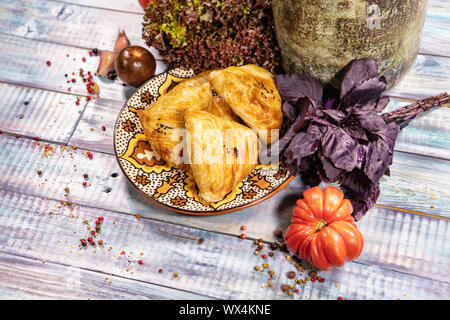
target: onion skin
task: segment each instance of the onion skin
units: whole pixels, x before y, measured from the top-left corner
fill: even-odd
[[[130,46],[130,42],[126,35],[125,31],[119,30],[117,38],[115,44],[114,51],[112,52],[108,50],[99,50],[100,59],[99,64],[97,71],[98,74],[103,77],[107,77],[108,73],[115,70],[114,62],[117,55],[123,48]]]
[[[100,50],[99,53],[100,58],[99,65],[97,71],[98,74],[103,77],[106,77],[110,71],[114,71],[114,53],[108,50]]]
[[[156,61],[153,55],[149,51],[142,47],[138,46],[128,46],[120,51],[116,56],[115,61],[115,69],[120,79],[130,86],[138,87],[154,75],[156,67]]]

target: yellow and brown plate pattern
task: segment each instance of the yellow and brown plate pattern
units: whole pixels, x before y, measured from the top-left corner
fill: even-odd
[[[143,194],[155,203],[179,212],[198,215],[209,215],[229,212],[242,209],[256,204],[270,197],[287,185],[293,176],[289,174],[283,163],[276,165],[260,165],[251,172],[249,176],[222,200],[215,203],[208,203],[198,197],[198,191],[192,174],[169,166],[153,152],[145,137],[138,115],[145,109],[179,83],[192,76],[194,72],[178,69],[174,69],[151,78],[134,93],[121,110],[115,125],[114,140],[115,152],[120,166],[128,180]]]

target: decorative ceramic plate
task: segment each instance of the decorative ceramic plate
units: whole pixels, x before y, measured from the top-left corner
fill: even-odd
[[[114,140],[115,152],[120,166],[128,180],[143,194],[155,203],[178,212],[197,215],[209,215],[230,212],[243,209],[256,204],[270,197],[285,187],[293,177],[282,163],[275,165],[259,165],[232,191],[219,202],[209,203],[199,198],[194,178],[192,174],[167,165],[158,155],[154,153],[146,139],[138,115],[145,109],[150,107],[161,96],[165,94],[179,83],[192,76],[194,72],[178,69],[174,69],[154,77],[141,86],[131,97],[120,111],[115,125]]]

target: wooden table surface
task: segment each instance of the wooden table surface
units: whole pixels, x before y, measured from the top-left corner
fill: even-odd
[[[298,177],[270,200],[242,211],[210,217],[194,217],[173,212],[155,205],[139,194],[128,183],[120,170],[114,154],[112,140],[114,123],[121,107],[134,90],[121,82],[95,79],[100,88],[100,98],[87,101],[85,84],[78,78],[79,69],[96,72],[99,58],[88,56],[91,48],[112,49],[119,28],[124,29],[133,44],[145,46],[141,36],[142,11],[137,0],[54,0],[0,0],[0,227],[0,299],[336,299],[340,296],[346,299],[449,299],[450,213],[450,113],[447,108],[437,109],[414,120],[399,136],[390,177],[382,178],[379,203],[357,224],[365,238],[365,248],[358,260],[326,272],[317,272],[326,280],[296,284],[285,275],[295,267],[280,250],[266,262],[275,273],[272,288],[267,286],[269,274],[255,271],[253,266],[265,263],[261,257],[254,255],[254,239],[262,238],[268,242],[275,241],[273,231],[288,227],[294,203],[305,188]],[[430,0],[420,51],[413,68],[400,84],[388,93],[392,98],[389,109],[409,104],[412,100],[450,91],[450,4],[445,0]],[[103,246],[81,248],[79,239],[87,236],[99,216],[104,217],[102,232],[96,239],[106,241]],[[299,292],[289,296],[280,290],[280,285],[293,283]],[[239,238],[241,225],[247,226],[245,241]],[[158,59],[157,74],[167,67]],[[297,275],[304,280],[308,273],[304,271]]]

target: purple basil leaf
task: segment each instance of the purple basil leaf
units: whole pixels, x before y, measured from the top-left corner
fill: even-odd
[[[371,102],[378,100],[381,94],[385,91],[386,87],[385,81],[381,78],[372,78],[358,85],[352,90],[341,100],[340,104],[339,109],[360,108],[365,105]]]
[[[331,183],[337,182],[344,172],[344,170],[335,167],[327,157],[322,154],[319,155],[321,161],[322,167],[322,178],[326,178],[324,182]]]
[[[377,105],[375,109],[376,112],[380,112],[384,110],[387,105],[389,104],[390,100],[389,96],[382,96],[378,101]]]
[[[345,173],[340,180],[340,184],[342,188],[344,188],[346,195],[350,195],[355,198],[364,198],[370,196],[371,190],[373,184],[371,180],[365,175],[364,171],[357,169]]]
[[[339,99],[335,98],[333,99],[331,99],[327,101],[324,107],[325,110],[334,109],[336,109],[338,105],[339,101]]]
[[[356,167],[357,163],[358,151],[357,144],[353,138],[345,132],[342,128],[333,125],[329,125],[322,139],[321,148],[323,154],[338,168],[343,169],[347,171],[352,171]]]
[[[285,152],[286,158],[299,159],[308,156],[314,153],[319,147],[322,134],[321,130],[315,125],[311,125],[306,132],[297,133],[290,143]]]
[[[325,109],[321,111],[330,117],[338,123],[340,123],[347,117],[346,114],[338,110],[330,109]]]
[[[354,60],[349,63],[346,70],[341,83],[340,94],[340,99],[342,99],[348,92],[352,91],[355,87],[368,80],[374,78],[378,78],[378,64],[376,60],[368,58]]]
[[[296,118],[298,114],[297,115],[296,109],[287,101],[283,103],[282,107],[283,117],[283,121],[289,121],[292,123]]]
[[[387,125],[382,116],[378,114],[374,111],[369,112],[367,111],[357,110],[353,110],[353,112],[352,113],[359,122],[360,126],[364,129],[372,133],[375,133],[379,131],[385,131],[387,127]]]
[[[323,89],[319,81],[311,76],[305,74],[295,73],[297,74],[283,75],[277,75],[276,78],[277,87],[283,100],[288,102],[292,105],[295,105],[299,99],[307,97],[316,109],[322,104],[322,99]]]

